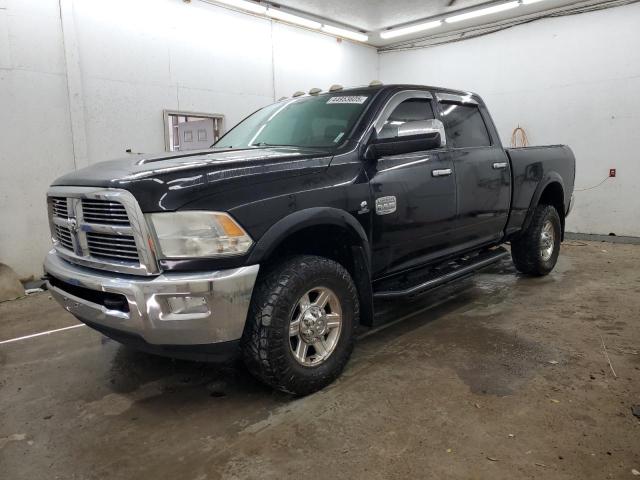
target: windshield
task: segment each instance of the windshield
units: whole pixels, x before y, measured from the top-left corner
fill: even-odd
[[[337,94],[295,98],[268,106],[256,112],[241,122],[213,145],[224,148],[239,148],[267,146],[330,147],[337,146],[350,131],[364,109],[369,99],[368,95],[353,95]]]

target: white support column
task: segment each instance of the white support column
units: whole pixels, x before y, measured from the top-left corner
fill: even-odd
[[[76,169],[88,166],[88,154],[86,130],[84,102],[82,83],[82,76],[73,9],[73,0],[59,0],[59,4],[66,66],[67,86],[74,159]]]

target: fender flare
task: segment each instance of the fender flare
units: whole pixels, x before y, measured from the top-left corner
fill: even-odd
[[[368,267],[370,267],[371,256],[369,240],[362,226],[354,217],[344,210],[330,207],[313,207],[297,211],[279,220],[267,230],[257,242],[250,254],[247,264],[255,264],[260,263],[267,259],[280,244],[289,236],[308,227],[328,225],[334,225],[345,229],[357,238],[364,251]]]
[[[563,195],[563,206],[565,203],[564,194],[565,196],[565,188],[563,179],[557,172],[553,171],[546,174],[539,183],[532,197],[526,217],[522,227],[522,231],[525,231],[528,227],[533,217],[533,214],[545,189],[552,183],[558,183],[562,189]],[[563,218],[566,212],[559,212]]]

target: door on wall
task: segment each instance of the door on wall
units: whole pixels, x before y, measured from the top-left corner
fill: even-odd
[[[188,112],[164,111],[165,123],[165,147],[167,151],[186,151],[207,149],[221,137],[223,124],[223,116],[214,114],[197,114]]]
[[[203,119],[201,120],[178,123],[178,129],[179,151],[192,150],[208,149],[214,142],[214,123],[213,119]]]

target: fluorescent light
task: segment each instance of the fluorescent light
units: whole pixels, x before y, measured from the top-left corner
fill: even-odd
[[[272,18],[286,22],[298,25],[312,29],[321,29],[321,23],[305,18],[282,11],[279,9],[270,7],[267,11],[266,15]]]
[[[366,42],[368,39],[368,35],[353,31],[332,26],[328,25],[323,25],[322,30],[327,33],[362,42]]]
[[[438,27],[442,25],[442,20],[435,20],[437,21],[432,21],[418,24],[401,28],[383,31],[380,33],[380,37],[384,39],[389,39],[434,28]]]
[[[512,9],[517,7],[521,4],[517,1],[513,1],[505,3],[485,8],[471,11],[457,15],[452,16],[445,19],[446,23],[453,23],[482,16],[500,12]]]
[[[539,1],[544,1],[542,0],[521,0],[521,3],[526,5],[541,2]]]
[[[294,15],[276,8],[268,8],[255,2],[244,0],[206,0],[254,13],[268,16],[275,19],[302,26],[313,29],[320,29],[327,33],[354,40],[364,42],[368,40],[368,35],[358,32],[328,25],[322,25],[321,23],[305,18]]]
[[[267,10],[266,7],[253,2],[242,0],[215,0],[217,3],[222,4],[239,9],[259,14],[265,14]]]

